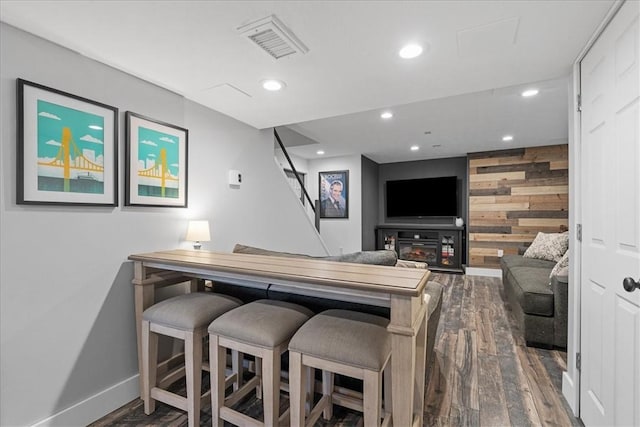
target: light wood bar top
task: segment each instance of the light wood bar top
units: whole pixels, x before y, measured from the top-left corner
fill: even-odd
[[[390,323],[387,329],[391,333],[392,359],[392,422],[394,426],[407,427],[421,427],[424,407],[424,383],[428,296],[423,294],[430,274],[429,270],[339,262],[313,258],[294,258],[273,256],[178,249],[130,255],[129,259],[134,261],[134,275],[136,322],[139,356],[141,353],[141,332],[142,312],[155,302],[155,289],[188,280],[192,283],[187,292],[197,291],[198,279],[226,280],[229,284],[243,286],[245,281],[261,284],[284,286],[286,292],[303,294],[310,290],[315,295],[339,300],[352,301],[354,297],[359,302],[390,307]]]
[[[161,268],[171,267],[172,271],[189,271],[196,269],[200,272],[229,273],[260,281],[271,278],[294,282],[326,286],[340,287],[407,297],[416,297],[422,295],[430,273],[429,270],[362,264],[347,263],[308,258],[292,258],[262,255],[214,252],[199,250],[178,249],[141,254],[129,255],[130,260],[144,263],[150,266],[156,264]]]

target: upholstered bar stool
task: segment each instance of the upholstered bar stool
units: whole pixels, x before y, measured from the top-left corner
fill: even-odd
[[[223,425],[221,419],[242,426],[277,426],[280,419],[285,419],[288,415],[288,410],[280,416],[279,411],[279,402],[281,367],[281,354],[286,351],[291,337],[313,314],[309,309],[292,303],[273,300],[257,300],[225,313],[212,322],[208,329],[209,335],[211,373],[212,422],[213,426]],[[224,399],[225,382],[224,377],[226,348],[256,357],[256,375],[239,389]],[[260,384],[265,421],[261,422],[237,411],[231,407]]]
[[[188,412],[188,426],[199,426],[200,416],[201,400],[208,397],[208,393],[203,397],[201,393],[201,373],[203,362],[203,339],[206,335],[208,325],[216,318],[224,313],[241,305],[241,301],[230,296],[207,293],[191,293],[170,298],[153,305],[144,311],[142,319],[142,342],[143,360],[142,367],[144,411],[148,415],[155,411],[155,401],[158,400]],[[157,369],[158,335],[164,335],[184,340],[184,354],[187,397],[183,397],[158,386]],[[176,376],[174,381],[180,377]]]
[[[347,407],[364,413],[364,427],[379,426],[382,418],[382,379],[384,371],[385,402],[390,403],[391,393],[391,369],[385,369],[391,357],[391,337],[386,328],[390,320],[379,316],[347,310],[327,310],[315,316],[303,325],[289,341],[289,382],[291,427],[312,426],[322,413],[325,419],[331,419],[333,403]],[[322,397],[305,420],[306,386],[307,377],[304,371],[309,368],[322,369]],[[352,391],[348,394],[334,391],[333,377],[335,373],[363,380],[363,393]],[[385,424],[390,422],[390,408],[385,405]]]

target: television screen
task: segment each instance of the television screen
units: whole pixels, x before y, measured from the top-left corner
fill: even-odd
[[[458,216],[457,176],[444,177],[386,181],[386,217],[424,217],[447,216]]]

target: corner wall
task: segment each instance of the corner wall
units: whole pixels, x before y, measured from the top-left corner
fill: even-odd
[[[376,214],[379,201],[379,182],[378,177],[379,165],[375,162],[364,156],[361,157],[362,169],[362,250],[376,250],[376,244],[375,228],[378,224]]]
[[[568,230],[569,179],[568,170],[568,144],[469,154],[469,263],[470,267],[489,268],[500,268],[500,260],[498,251],[502,250],[504,254],[518,254],[518,247],[526,245],[533,241],[538,232],[559,232]]]
[[[325,252],[312,226],[299,209],[299,203],[274,161],[272,130],[260,131],[185,99],[180,96],[0,22],[0,426],[27,426],[48,418],[49,425],[86,425],[137,396],[137,363],[131,263],[127,261],[128,254],[189,246],[184,240],[188,218],[210,220],[213,240],[203,245],[205,249],[229,251],[237,242],[280,250],[321,255]],[[29,206],[16,204],[16,81],[18,77],[114,106],[119,107],[120,207],[97,207]],[[129,110],[189,129],[189,209],[124,207],[124,112]],[[241,170],[244,181],[239,189],[230,188],[227,183],[228,169]]]
[[[450,176],[456,176],[459,184],[458,203],[458,216],[462,217],[466,225],[467,222],[466,214],[467,210],[467,172],[466,157],[457,157],[453,158],[448,158],[424,160],[379,164],[379,189],[378,214],[379,224],[383,224],[388,221],[385,216],[385,182],[391,180],[396,180],[439,177]],[[403,220],[393,219],[392,223],[429,223],[430,219],[421,219]]]

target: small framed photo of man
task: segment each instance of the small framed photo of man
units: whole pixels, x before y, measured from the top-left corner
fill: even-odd
[[[348,200],[349,196],[348,189],[348,176],[349,172],[347,170],[343,171],[337,171],[319,172],[319,185],[320,207],[320,218],[348,218]]]

